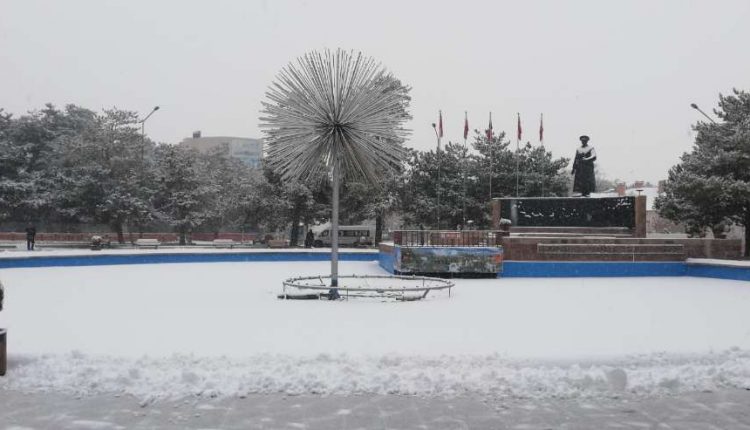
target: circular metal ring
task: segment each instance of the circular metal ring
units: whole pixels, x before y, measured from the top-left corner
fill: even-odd
[[[330,284],[331,275],[321,275],[317,276],[306,276],[291,278],[283,281],[283,293],[280,298],[294,298],[286,292],[288,287],[298,290],[312,290],[327,291],[334,290],[343,297],[384,297],[410,301],[425,298],[430,291],[447,290],[450,298],[451,289],[456,285],[448,279],[420,276],[390,275],[356,275],[338,276],[339,285],[333,288]],[[375,285],[370,285],[369,280],[375,280]],[[352,280],[364,281],[356,284]],[[416,295],[412,293],[422,293],[422,295]]]

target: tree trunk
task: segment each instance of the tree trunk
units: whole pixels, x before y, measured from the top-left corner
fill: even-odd
[[[186,229],[182,228],[179,231],[179,245],[182,246],[186,245]]]
[[[123,230],[123,223],[120,221],[115,221],[113,225],[113,227],[117,235],[117,239],[119,244],[124,244],[125,242]]]
[[[382,240],[383,220],[383,215],[379,213],[379,214],[376,215],[375,220],[375,232],[374,245],[377,247]]]
[[[292,217],[292,225],[290,233],[290,247],[296,247],[298,244],[299,233],[299,229],[300,215],[298,210],[295,210]]]
[[[745,258],[750,257],[750,207],[745,209],[744,226],[744,252],[743,254]]]

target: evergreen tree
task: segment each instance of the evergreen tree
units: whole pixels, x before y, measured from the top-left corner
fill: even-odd
[[[141,155],[147,144],[137,130],[137,113],[114,109],[105,111],[102,115],[92,114],[87,124],[76,133],[62,136],[57,147],[56,159],[59,167],[56,197],[56,204],[69,222],[98,223],[109,225],[116,234],[119,243],[124,243],[123,228],[131,222],[139,226],[149,222],[151,211],[150,202],[153,191],[149,185],[153,176],[150,164]]]
[[[34,111],[18,118],[0,112],[0,194],[0,219],[19,221],[42,220],[54,217],[56,213],[53,188],[56,183],[58,172],[55,163],[56,148],[64,137],[78,134],[85,123],[91,119],[93,112],[70,106],[63,113],[48,103],[42,111]]]
[[[403,178],[400,171],[381,174],[376,184],[366,184],[362,182],[347,182],[341,192],[341,217],[343,224],[357,225],[369,220],[375,220],[375,235],[373,243],[377,245],[382,241],[384,220],[387,215],[398,210],[398,191]]]
[[[245,213],[248,198],[258,191],[259,184],[263,179],[260,173],[246,165],[240,160],[230,156],[228,146],[222,146],[204,155],[196,154],[205,160],[206,173],[205,177],[217,190],[211,197],[209,216],[205,224],[217,237],[220,230],[227,227],[246,228]]]
[[[718,123],[699,122],[694,127],[697,133],[692,151],[681,155],[680,163],[670,168],[664,196],[657,198],[655,204],[661,215],[674,221],[686,223],[690,234],[700,234],[707,228],[711,228],[717,237],[722,237],[727,224],[734,223],[745,227],[745,256],[750,256],[750,183],[750,93],[734,89],[731,95],[720,95],[718,108],[713,111],[722,121]]]
[[[258,203],[260,209],[263,213],[262,219],[265,223],[266,229],[272,231],[282,230],[290,227],[290,246],[296,246],[299,241],[300,226],[327,219],[330,215],[328,207],[329,186],[325,178],[319,176],[311,178],[305,182],[297,180],[284,180],[273,170],[266,168],[263,173],[268,185],[264,189],[263,198]]]
[[[510,142],[505,139],[505,134],[501,132],[489,139],[486,134],[475,130],[472,154],[463,145],[449,142],[439,156],[433,151],[423,152],[411,151],[399,197],[406,223],[414,226],[421,224],[437,228],[437,208],[440,207],[441,228],[451,228],[471,222],[477,228],[488,228],[490,223],[489,205],[491,198],[516,196],[516,167],[518,163],[518,196],[566,195],[568,178],[563,170],[568,163],[566,158],[554,159],[550,153],[540,147],[525,146],[518,152],[510,148]],[[439,207],[437,196],[438,186],[440,190],[440,202]]]
[[[208,180],[205,160],[201,159],[195,151],[187,150],[182,147],[169,145],[159,145],[156,149],[155,153],[157,188],[154,199],[155,213],[158,219],[171,225],[179,234],[179,244],[184,246],[187,242],[187,235],[205,224],[212,217],[211,208],[212,196],[218,191],[217,186]]]

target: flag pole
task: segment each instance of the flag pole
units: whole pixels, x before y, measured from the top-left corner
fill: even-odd
[[[492,140],[492,130],[491,111],[489,114],[489,126],[487,134],[488,143],[489,147],[490,169],[489,176],[489,201],[491,204],[492,198],[492,190],[493,168],[493,163]]]
[[[519,197],[519,179],[520,157],[519,148],[521,136],[520,113],[517,113],[517,118],[518,126],[516,144],[517,142],[516,149],[516,197]]]
[[[465,229],[466,225],[466,164],[467,144],[468,126],[468,122],[467,111],[465,111],[464,138],[464,144],[462,158],[462,164],[461,168],[462,172],[462,185],[463,191],[462,202],[462,229]]]
[[[543,138],[543,131],[544,133],[543,124],[543,112],[540,115],[540,128],[539,130],[540,146],[542,150],[542,157],[545,158],[546,154],[544,147]],[[545,173],[543,170],[543,160],[540,160],[540,165],[542,169],[541,176],[541,196],[544,197],[545,195]]]
[[[437,205],[436,210],[437,226],[437,230],[440,230],[441,227],[440,222],[440,214],[441,210],[440,207],[441,185],[441,160],[440,153],[441,139],[443,132],[442,116],[442,112],[440,109],[439,114],[439,131],[435,126],[434,122],[432,127],[436,129],[435,130],[437,139],[437,148],[436,157],[438,166],[437,167],[437,182],[436,189]]]

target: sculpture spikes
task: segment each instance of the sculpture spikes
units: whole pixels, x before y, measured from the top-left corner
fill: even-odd
[[[308,180],[323,172],[331,178],[333,191],[332,207],[332,294],[338,285],[337,269],[338,253],[338,199],[340,182],[343,177],[362,179],[375,184],[378,176],[398,166],[406,156],[402,144],[408,132],[402,125],[410,117],[406,111],[408,99],[399,82],[375,60],[360,53],[338,49],[334,52],[328,51],[307,53],[280,71],[275,82],[267,90],[261,117],[261,126],[266,136],[266,159],[270,167],[287,179]]]

